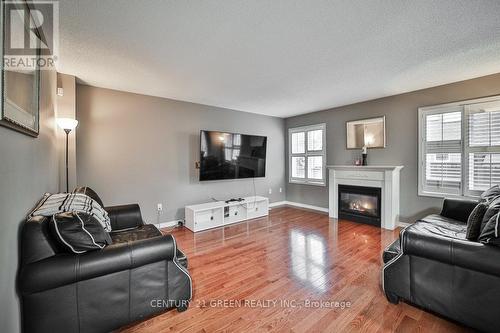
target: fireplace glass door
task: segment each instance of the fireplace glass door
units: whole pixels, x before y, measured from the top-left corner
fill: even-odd
[[[357,186],[345,185],[338,185],[339,211],[339,218],[380,226],[381,210],[381,189],[379,188]]]

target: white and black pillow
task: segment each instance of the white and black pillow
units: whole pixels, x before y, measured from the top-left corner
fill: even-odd
[[[500,186],[498,185],[494,185],[482,193],[479,200],[481,202],[485,202],[489,203],[490,202],[494,199],[500,196]]]
[[[96,218],[107,232],[111,231],[111,225],[109,215],[95,200],[83,193],[58,193],[56,194],[45,194],[41,201],[37,205],[34,210],[31,211],[27,218],[28,220],[36,216],[45,216],[50,217],[56,214],[67,212],[75,212],[88,214]]]
[[[500,212],[500,197],[496,197],[489,202],[484,202],[488,204],[488,207],[485,213],[482,221],[480,230],[482,231],[489,220],[499,212]]]
[[[88,214],[75,212],[66,212],[53,215],[51,219],[50,228],[54,235],[63,246],[65,248],[74,253],[79,254],[89,251],[102,249],[107,245],[111,244],[112,242],[111,238],[100,223],[95,217]]]
[[[481,229],[482,221],[486,212],[488,208],[488,204],[483,202],[479,202],[470,214],[468,218],[467,225],[466,238],[469,240],[476,241],[481,233]]]
[[[491,217],[482,230],[478,240],[483,243],[498,246],[500,246],[500,232],[499,225],[500,213],[498,213]]]

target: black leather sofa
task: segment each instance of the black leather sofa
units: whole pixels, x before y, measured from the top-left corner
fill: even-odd
[[[187,259],[178,248],[173,235],[164,235],[153,225],[144,224],[138,204],[104,208],[110,216],[113,231],[109,233],[114,243],[101,250],[88,252],[80,255],[69,253],[61,247],[48,231],[49,218],[38,217],[24,223],[21,236],[21,260],[18,281],[18,287],[21,297],[23,332],[108,332],[134,322],[175,307],[180,311],[185,310],[192,295],[192,282],[187,269]]]
[[[382,285],[386,296],[389,301],[396,304],[402,300],[466,325],[480,331],[497,332],[499,327],[498,321],[500,317],[500,248],[465,239],[468,217],[477,203],[473,201],[445,199],[441,213],[428,216],[401,230],[399,239],[390,245],[383,253]]]

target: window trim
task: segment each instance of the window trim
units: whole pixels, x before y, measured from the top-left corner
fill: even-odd
[[[490,102],[500,101],[500,95],[467,100],[423,107],[418,107],[418,126],[417,130],[418,136],[418,147],[417,164],[418,174],[417,178],[418,196],[442,198],[454,198],[477,199],[478,195],[471,193],[466,188],[467,184],[468,162],[465,155],[470,151],[465,145],[468,140],[466,133],[468,126],[466,120],[468,116],[467,105]],[[424,117],[429,114],[436,113],[442,113],[448,109],[461,108],[462,115],[461,132],[462,135],[461,140],[462,145],[461,150],[462,157],[461,161],[462,165],[461,174],[461,181],[460,194],[447,193],[427,191],[423,189],[423,185],[425,168],[424,135]]]
[[[326,187],[326,123],[321,123],[319,124],[289,128],[288,131],[288,163],[289,183],[318,186]],[[307,178],[308,156],[322,156],[322,165],[323,171],[321,180]],[[322,150],[314,151],[308,151],[308,138],[307,131],[322,130]],[[292,177],[292,157],[305,157],[305,178],[296,178]],[[292,133],[304,132],[304,143],[305,153],[292,153]]]

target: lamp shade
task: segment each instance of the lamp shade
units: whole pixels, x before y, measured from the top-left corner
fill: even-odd
[[[75,119],[69,118],[57,118],[56,121],[57,125],[62,129],[67,130],[72,130],[77,127],[78,123],[79,122]]]

